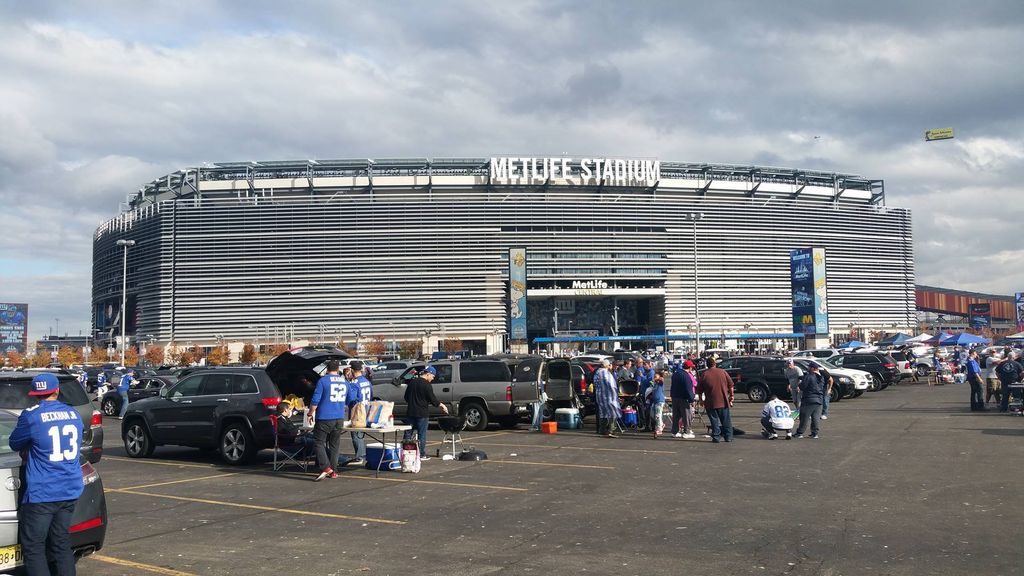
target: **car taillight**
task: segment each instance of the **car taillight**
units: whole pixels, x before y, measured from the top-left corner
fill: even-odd
[[[904,368],[907,369],[911,369],[911,364],[909,361],[905,363]]]
[[[70,526],[69,532],[73,533],[78,532],[92,528],[94,528],[102,525],[103,523],[102,517],[98,517]]]
[[[894,363],[886,363],[882,366],[887,369],[892,369],[896,368],[896,364]]]
[[[506,386],[505,397],[506,395],[506,401],[511,402],[512,400],[512,386]]]
[[[88,485],[98,480],[100,476],[93,466],[89,462],[85,462],[85,463],[81,465],[81,469],[83,477],[83,484]]]
[[[264,406],[271,410],[276,410],[277,407],[281,400],[279,397],[265,397],[261,399]]]
[[[581,393],[585,393],[587,388],[586,378],[585,377],[581,377],[579,381],[579,390]]]
[[[90,426],[92,428],[102,427],[102,413],[98,411],[94,410],[91,417]]]

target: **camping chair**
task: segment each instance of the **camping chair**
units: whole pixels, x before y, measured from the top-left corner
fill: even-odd
[[[277,471],[290,464],[297,466],[304,472],[308,470],[309,464],[314,456],[310,450],[309,452],[301,442],[295,444],[291,443],[282,444],[280,436],[278,432],[278,421],[279,415],[271,415],[271,420],[274,433],[274,445],[273,470]]]

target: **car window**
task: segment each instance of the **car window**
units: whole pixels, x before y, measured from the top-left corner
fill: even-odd
[[[738,363],[733,359],[727,359],[722,361],[718,364],[719,368],[726,369],[730,369],[734,367]]]
[[[765,364],[765,375],[771,377],[782,379],[784,376],[784,364],[780,362],[769,362]]]
[[[510,381],[510,372],[508,368],[504,363],[500,362],[475,361],[473,362],[463,362],[459,364],[460,381],[465,382],[485,382],[506,381]]]
[[[841,367],[847,362],[845,362],[847,358],[842,356],[836,356],[838,357],[831,358],[830,361],[833,365]]]
[[[256,381],[251,375],[243,374],[230,375],[230,394],[249,394],[258,393],[258,389]]]
[[[407,367],[407,363],[385,363],[383,366],[378,368],[378,370],[399,370],[403,369]]]
[[[141,379],[129,385],[129,388],[135,390],[142,389],[146,389],[149,385],[149,379]]]
[[[452,364],[441,364],[439,365],[434,365],[437,373],[432,383],[435,384],[444,384],[452,382]]]
[[[5,416],[0,419],[0,454],[8,454],[14,452],[9,446],[9,438],[15,427],[17,420],[12,416]]]
[[[219,373],[211,373],[203,375],[200,387],[199,395],[226,395],[230,393],[230,384],[232,375]]]
[[[566,380],[570,379],[570,368],[568,362],[556,362],[549,364],[549,368],[550,378],[554,380]]]
[[[847,363],[849,365],[861,365],[866,364],[870,362],[870,358],[861,356],[849,356]]]
[[[187,397],[198,396],[200,385],[203,379],[203,376],[194,376],[185,379],[176,385],[170,392],[169,397],[172,398]]]

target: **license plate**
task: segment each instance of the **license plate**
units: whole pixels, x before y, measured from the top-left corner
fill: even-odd
[[[11,568],[23,565],[23,557],[20,545],[13,545],[15,546],[0,547],[0,570]]]

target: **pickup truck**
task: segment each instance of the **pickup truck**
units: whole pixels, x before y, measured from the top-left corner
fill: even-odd
[[[548,360],[539,356],[501,356],[472,357],[464,360],[443,360],[429,363],[438,371],[432,385],[438,400],[455,408],[459,414],[466,418],[468,430],[482,431],[493,421],[505,427],[513,427],[522,420],[531,417],[530,405],[539,400],[539,382],[544,381],[549,398],[549,404],[560,405],[563,396],[569,397],[572,393],[568,376],[571,372],[566,360]],[[374,397],[395,403],[393,414],[397,419],[406,415],[407,407],[404,396],[407,384],[426,364],[417,362],[389,382],[375,382],[373,392]],[[435,418],[441,414],[439,409],[431,407],[431,417]],[[559,363],[565,363],[565,379],[560,377],[562,371]],[[551,378],[552,369],[556,372],[556,378]]]

